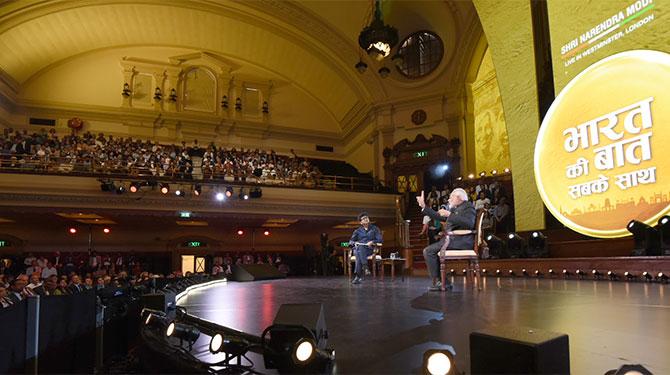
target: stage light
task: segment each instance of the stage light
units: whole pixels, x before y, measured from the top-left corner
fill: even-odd
[[[645,271],[642,273],[642,277],[643,277],[645,281],[651,281],[653,278],[651,274],[649,272]]]
[[[237,233],[240,237],[241,236],[244,234],[244,231],[240,229],[240,230],[237,231]]]
[[[595,269],[592,270],[592,274],[595,280],[596,279],[601,279],[599,278],[603,275],[600,272]]]
[[[147,315],[143,323],[147,326],[157,327],[164,330],[168,322],[164,312],[156,310],[145,308],[141,311],[141,315]]]
[[[263,233],[263,235],[268,236],[270,235],[270,231],[269,230],[265,230]]]
[[[101,184],[100,187],[101,191],[111,192],[116,190],[116,188],[112,180],[100,180]]]
[[[120,195],[125,193],[126,191],[126,189],[122,184],[118,186],[116,190],[116,193]]]
[[[566,269],[563,269],[562,271],[564,278],[568,278],[569,277],[571,273]]]
[[[170,189],[169,186],[169,184],[165,183],[160,183],[160,192],[163,194],[168,194]]]
[[[526,269],[524,268],[522,269],[522,273],[524,276],[528,276],[528,273]]]
[[[636,220],[631,220],[627,226],[627,230],[633,235],[634,243],[632,254],[633,256],[656,255],[661,255],[660,248],[658,231],[654,228],[646,224]]]
[[[496,276],[500,276],[501,272],[500,268],[499,270],[498,268],[495,273],[496,273]]]
[[[548,253],[546,237],[544,234],[538,231],[533,231],[528,240],[528,257],[548,257]]]
[[[239,195],[238,193],[238,198],[243,200],[247,200],[249,199],[249,195],[245,192],[244,188],[240,188]]]
[[[485,268],[483,269],[482,270],[482,275],[486,275],[487,273],[487,269]]]
[[[515,274],[513,270],[511,269],[507,271],[509,272],[508,273],[510,277],[516,276],[515,275]]]
[[[582,277],[584,276],[584,272],[579,269],[578,268],[575,272],[576,276],[581,278]]]
[[[535,270],[534,274],[535,274],[536,277],[538,277],[542,276],[541,272],[539,270]]]
[[[197,340],[201,332],[196,328],[185,324],[177,323],[173,321],[168,326],[166,330],[166,337],[174,337],[186,341],[191,344]]]
[[[233,193],[233,188],[231,186],[227,186],[225,192],[226,197],[232,197]]]
[[[608,278],[612,280],[616,280],[618,277],[618,275],[614,272],[610,270],[607,273]]]
[[[455,357],[455,350],[449,345],[448,348],[443,350],[434,350],[436,349],[427,350],[423,355],[422,373],[426,375],[452,375],[457,373],[454,357]]]
[[[212,354],[223,352],[230,356],[237,356],[245,354],[251,344],[243,338],[231,335],[227,335],[225,336],[219,333],[217,333],[211,338],[210,342],[209,349]]]
[[[202,192],[202,186],[199,184],[195,184],[193,188],[193,192],[194,196],[200,196]]]
[[[75,234],[77,233],[77,229],[73,227],[69,228],[68,232],[71,234]]]
[[[267,347],[263,351],[265,366],[268,369],[276,368],[281,373],[320,373],[334,361],[334,351],[327,349],[317,347],[317,340],[314,336],[314,333],[304,326],[276,324],[265,329],[262,335],[262,342],[267,343]],[[269,340],[265,340],[268,333],[270,334]],[[321,341],[322,345],[326,341]]]
[[[135,193],[139,191],[140,190],[141,184],[137,182],[131,182],[129,187],[129,191],[132,193]]]
[[[605,375],[653,375],[652,373],[640,364],[626,364],[621,366],[621,367],[617,369],[613,369],[606,372]]]
[[[490,258],[496,259],[499,258],[504,258],[508,256],[505,250],[505,243],[499,238],[491,234],[486,237],[486,244],[488,245]]]
[[[624,277],[628,280],[632,280],[638,278],[635,275],[627,271],[625,272],[624,273]]]
[[[484,171],[480,172],[479,175],[480,177],[484,177],[486,174],[486,172]]]
[[[664,272],[659,272],[657,275],[657,280],[664,283],[668,281],[668,276],[663,273]]]
[[[657,229],[659,236],[660,250],[661,254],[666,255],[670,255],[670,216],[666,215],[659,219]]]
[[[454,269],[450,269],[449,273],[451,274],[449,275],[455,275],[455,270]]]
[[[460,176],[455,180],[460,181],[464,180],[463,179],[463,178],[464,177]]]
[[[550,276],[554,276],[555,273],[553,269],[549,269],[548,272],[550,275]]]
[[[474,179],[475,175],[471,173],[471,174],[468,175],[469,180],[470,179]]]
[[[225,199],[225,195],[223,193],[219,192],[220,193],[217,193],[215,197],[217,201],[223,201]]]
[[[491,175],[495,175],[494,176],[498,174],[498,171],[495,169],[494,168],[491,172]]]
[[[507,237],[508,238],[507,245],[508,252],[511,258],[517,258],[525,256],[525,240],[520,236],[516,233],[509,233]]]
[[[181,188],[179,188],[175,190],[175,194],[176,196],[184,198],[186,194],[185,195],[185,191]]]
[[[502,171],[505,173],[510,173],[511,172],[510,168],[506,168]]]
[[[262,197],[262,191],[260,187],[256,187],[252,189],[251,188],[249,195],[249,197],[253,199],[260,198]]]
[[[108,234],[112,231],[108,228],[103,228],[103,232],[104,234]]]

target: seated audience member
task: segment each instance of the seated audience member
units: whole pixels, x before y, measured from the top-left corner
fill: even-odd
[[[41,275],[41,269],[38,265],[37,260],[33,260],[30,266],[26,268],[26,275],[31,275],[36,272],[39,272]]]
[[[84,283],[84,288],[87,290],[93,289],[94,288],[93,281],[92,277],[88,276],[90,277],[86,277]]]
[[[490,200],[486,197],[486,193],[483,190],[478,193],[478,198],[475,202],[475,210],[485,209],[484,208],[486,204],[490,204]]]
[[[53,295],[69,295],[70,293],[68,289],[68,284],[66,279],[61,279],[58,284],[58,286],[55,291]]]
[[[8,299],[14,304],[19,302],[26,298],[24,293],[24,289],[27,283],[23,278],[18,277],[10,282]]]
[[[52,275],[45,280],[43,285],[44,291],[44,295],[49,296],[59,295],[55,292],[57,292],[58,284],[58,280],[57,276],[53,275]]]
[[[49,261],[48,261],[46,266],[42,270],[41,277],[42,279],[46,279],[51,276],[56,274],[57,276],[58,272],[55,266]]]
[[[5,286],[0,285],[0,308],[6,308],[12,306],[13,304],[12,300],[9,298],[9,294]]]

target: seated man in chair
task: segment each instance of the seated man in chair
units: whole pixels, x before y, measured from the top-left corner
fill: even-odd
[[[367,213],[364,212],[358,215],[361,226],[354,231],[348,245],[354,248],[353,252],[356,258],[355,267],[355,276],[351,283],[356,284],[360,284],[363,277],[363,266],[367,263],[367,259],[373,252],[373,247],[377,244],[382,242],[382,236],[381,232],[377,226],[370,224],[370,220]]]
[[[443,206],[436,212],[425,204],[424,196],[422,191],[421,196],[416,197],[423,214],[437,220],[446,221],[446,231],[449,232],[455,230],[470,230],[474,229],[476,218],[476,212],[472,203],[468,201],[468,196],[466,191],[460,188],[456,188],[450,194],[448,207]],[[438,254],[442,249],[472,249],[474,245],[474,235],[456,236],[450,236],[446,235],[438,241],[424,248],[423,253],[429,273],[432,279],[432,285],[429,290],[438,291],[441,289],[440,274]],[[451,289],[452,285],[445,285],[446,289]]]

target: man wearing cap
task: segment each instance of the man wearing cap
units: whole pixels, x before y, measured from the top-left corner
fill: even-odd
[[[358,216],[361,226],[354,231],[349,242],[349,248],[354,246],[355,264],[355,276],[351,283],[356,284],[360,284],[362,280],[363,274],[362,270],[367,261],[367,257],[372,254],[374,244],[383,242],[381,232],[377,226],[370,224],[370,220],[366,212],[362,212]],[[359,242],[359,246],[355,244]]]
[[[468,196],[464,189],[456,188],[451,193],[448,200],[449,206],[443,206],[436,212],[425,204],[424,195],[423,190],[420,196],[416,197],[419,205],[422,209],[422,213],[436,220],[446,221],[446,231],[461,230],[471,230],[474,228],[476,219],[476,212],[472,203],[468,201]],[[431,291],[438,291],[442,288],[439,279],[439,267],[438,252],[442,249],[472,249],[474,245],[474,235],[454,236],[453,237],[445,235],[442,239],[424,248],[423,253],[432,282]],[[445,285],[445,289],[452,289],[452,284]]]

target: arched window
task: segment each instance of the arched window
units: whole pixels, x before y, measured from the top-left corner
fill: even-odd
[[[442,59],[443,55],[443,44],[440,38],[434,33],[427,31],[420,31],[410,35],[402,41],[398,50],[399,54],[403,57],[402,63],[397,67],[400,73],[406,77],[412,79],[422,78],[430,73],[438,66]]]
[[[187,72],[184,79],[184,96],[183,101],[185,110],[209,112],[216,112],[217,107],[216,86],[216,80],[213,74],[207,69],[196,67]]]

